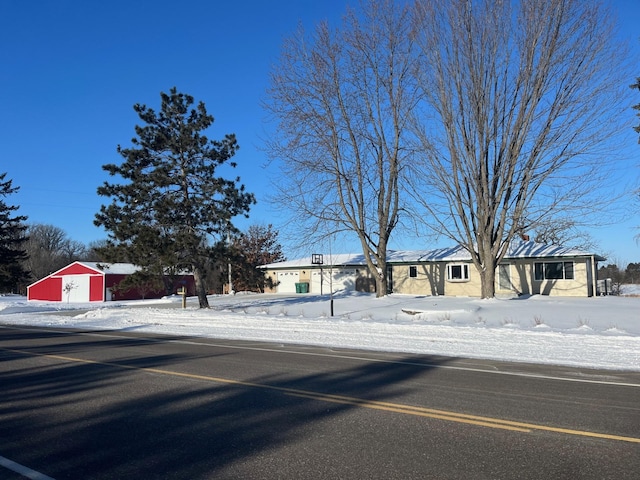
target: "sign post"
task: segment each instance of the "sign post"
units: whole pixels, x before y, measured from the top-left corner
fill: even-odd
[[[182,296],[182,308],[184,309],[186,308],[187,290],[185,286],[183,286],[176,292]]]

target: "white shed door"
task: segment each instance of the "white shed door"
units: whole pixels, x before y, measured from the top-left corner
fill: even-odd
[[[90,294],[90,275],[82,274],[78,275],[65,275],[62,280],[62,298],[63,302],[74,303],[80,303],[89,302]]]
[[[277,274],[277,279],[278,283],[277,288],[278,293],[296,293],[296,289],[295,285],[299,280],[299,271],[278,271]]]

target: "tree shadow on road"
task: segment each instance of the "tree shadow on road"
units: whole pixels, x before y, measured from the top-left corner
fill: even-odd
[[[302,464],[324,458],[341,444],[331,437],[336,421],[358,405],[326,401],[325,395],[336,395],[380,402],[394,402],[411,393],[405,382],[428,374],[430,370],[450,359],[421,356],[398,356],[394,361],[373,363],[354,359],[349,368],[301,374],[299,369],[255,376],[238,383],[222,378],[215,355],[193,355],[185,353],[157,354],[141,348],[139,356],[116,357],[101,363],[84,363],[56,358],[29,355],[0,349],[3,371],[0,398],[0,455],[18,459],[59,480],[66,478],[181,478],[185,479],[230,478],[267,478],[299,478],[305,473]],[[72,348],[88,359],[92,348],[106,348],[105,342],[88,340],[85,345],[74,343]],[[197,360],[199,373],[204,369],[219,374],[186,376],[191,371],[189,363]],[[60,347],[48,346],[49,351],[62,351],[62,341]],[[136,340],[122,339],[130,348]],[[121,348],[118,339],[108,341]],[[321,463],[318,468],[332,468]],[[15,369],[6,368],[14,362]]]

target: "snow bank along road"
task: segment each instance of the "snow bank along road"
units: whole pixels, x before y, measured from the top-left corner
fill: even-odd
[[[634,371],[640,371],[640,298],[603,297],[593,298],[559,298],[540,296],[507,300],[393,295],[377,299],[374,295],[349,294],[335,296],[335,317],[329,316],[329,298],[316,295],[243,295],[210,297],[211,309],[188,308],[181,311],[179,299],[147,302],[74,305],[28,302],[24,298],[0,297],[0,323],[94,329],[104,329],[316,345],[320,346],[417,353]],[[50,314],[56,310],[73,312],[68,316]],[[91,309],[82,313],[81,308]]]

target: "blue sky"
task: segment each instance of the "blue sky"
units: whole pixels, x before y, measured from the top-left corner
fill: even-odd
[[[300,22],[309,30],[321,19],[338,20],[349,0],[253,0],[229,2],[201,0],[92,2],[83,0],[23,1],[0,0],[0,103],[2,110],[0,117],[0,173],[5,171],[21,191],[9,199],[33,223],[48,223],[62,228],[72,239],[86,243],[107,237],[105,233],[92,225],[95,214],[107,199],[97,196],[96,188],[109,178],[101,168],[102,164],[122,162],[116,151],[117,144],[128,146],[139,120],[132,107],[137,102],[157,109],[160,93],[174,86],[204,102],[216,121],[208,136],[215,139],[229,132],[238,135],[237,171],[248,190],[255,193],[259,203],[251,211],[251,219],[238,225],[243,228],[255,223],[279,223],[285,220],[282,208],[276,210],[267,203],[269,169],[259,145],[268,127],[260,103],[267,86],[270,66],[277,60],[283,38],[291,34]],[[619,262],[640,261],[640,246],[634,240],[634,226],[640,225],[640,205],[636,205],[625,222],[592,232],[605,253]],[[640,0],[611,0],[611,4],[620,14],[621,34],[629,40],[636,56],[640,51]],[[630,134],[629,156],[634,158],[632,176],[637,177],[640,161],[640,146]],[[432,247],[407,238],[396,240],[390,248],[428,248]],[[335,250],[355,250],[358,246],[338,245]],[[634,78],[620,80],[632,83]]]

